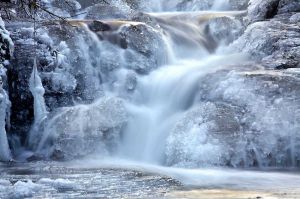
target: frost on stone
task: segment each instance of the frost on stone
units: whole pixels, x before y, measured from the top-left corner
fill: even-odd
[[[34,122],[32,126],[32,128],[29,134],[28,142],[30,146],[34,149],[36,149],[36,147],[39,141],[40,138],[41,140],[42,135],[38,128],[43,123],[47,116],[48,112],[46,106],[44,97],[45,91],[44,87],[43,86],[42,81],[39,75],[39,73],[37,69],[37,65],[36,60],[34,60],[34,64],[30,79],[29,80],[29,88],[31,93],[32,93],[34,100]]]
[[[256,23],[249,25],[246,30],[244,34],[231,44],[230,48],[238,52],[243,52],[248,53],[254,57],[258,59],[260,59],[264,57],[273,53],[274,51],[274,47],[275,43],[279,40],[282,33],[276,29],[273,29],[270,27],[268,22],[256,22]]]
[[[258,166],[262,167],[275,166],[299,166],[300,160],[300,137],[298,132],[300,116],[299,111],[299,101],[296,97],[291,97],[288,88],[295,84],[298,86],[299,82],[295,82],[293,77],[282,74],[279,80],[275,81],[276,76],[272,74],[264,74],[264,76],[257,75],[253,75],[248,78],[245,78],[233,72],[227,75],[225,79],[219,82],[214,91],[210,93],[210,98],[221,99],[235,108],[235,114],[239,119],[239,123],[241,126],[241,130],[236,137],[232,137],[235,143],[232,147],[232,153],[229,161],[232,166]]]
[[[243,33],[243,29],[244,29],[242,24],[239,20],[229,17],[220,17],[209,20],[206,27],[213,38],[217,43],[223,45],[221,44],[227,45],[236,40]]]
[[[34,183],[30,180],[26,181],[28,182],[18,181],[16,182],[11,189],[11,193],[9,195],[13,198],[24,198],[33,197],[35,193],[38,193],[42,187],[43,186]]]
[[[66,43],[67,42],[62,41],[58,46],[55,53],[56,53],[55,66],[56,67],[54,71],[45,74],[50,80],[51,78],[51,90],[58,93],[63,92],[70,93],[74,91],[77,85],[77,81],[74,76],[75,75],[71,74],[72,68],[69,56],[71,56],[71,51]]]
[[[0,161],[7,161],[11,160],[12,157],[11,154],[9,147],[7,135],[5,126],[8,125],[9,127],[9,123],[10,113],[11,103],[7,94],[5,90],[3,88],[2,79],[0,76]]]
[[[67,179],[61,179],[61,178],[53,180],[48,178],[41,178],[37,183],[45,186],[49,186],[54,188],[58,191],[66,191],[75,190],[77,188],[77,184]]]
[[[165,43],[162,37],[162,33],[145,24],[139,24],[135,25],[125,25],[120,29],[120,33],[121,37],[125,39],[128,49],[129,49],[126,53],[125,58],[127,62],[128,67],[135,70],[140,73],[147,73],[165,63],[166,63],[166,48]]]
[[[39,152],[48,152],[49,148],[52,148],[51,152],[57,153],[58,152],[64,156],[64,158],[70,159],[90,154],[97,151],[101,154],[105,154],[114,150],[120,137],[120,132],[127,119],[127,115],[122,100],[115,98],[104,97],[89,105],[79,105],[68,108],[63,108],[52,115],[52,117],[47,120],[43,131],[44,136],[39,146]],[[45,154],[49,156],[54,154]]]
[[[277,14],[277,9],[279,1],[280,0],[250,0],[248,10],[248,18],[251,23],[259,21],[262,21],[271,18],[275,15]]]
[[[1,17],[0,18],[0,63],[4,62],[6,60],[10,59],[10,58],[12,55],[14,47],[14,45],[9,33],[5,28],[5,25]]]
[[[171,132],[167,140],[166,148],[167,164],[175,166],[183,166],[194,167],[201,166],[218,165],[222,164],[221,156],[224,150],[222,146],[219,141],[215,139],[211,136],[211,132],[215,125],[216,125],[213,119],[208,116],[217,110],[216,106],[211,103],[202,103],[204,104],[197,105],[197,107],[189,111],[176,123],[174,128]]]

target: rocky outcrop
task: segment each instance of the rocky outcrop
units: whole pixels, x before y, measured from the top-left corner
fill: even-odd
[[[299,11],[299,2],[295,1],[289,1],[269,0],[267,1],[250,1],[250,5],[248,9],[248,19],[250,23],[245,32],[240,38],[233,43],[232,48],[238,49],[241,51],[248,53],[254,58],[261,61],[261,62],[266,68],[275,69],[282,69],[300,67],[300,45],[299,41],[300,37],[298,15],[297,11]]]
[[[121,129],[125,124],[128,117],[125,108],[121,99],[104,97],[94,103],[87,105],[79,105],[68,108],[63,108],[58,110],[49,117],[45,123],[40,129],[43,133],[43,136],[39,145],[38,152],[39,154],[49,156],[55,159],[72,159],[92,154],[93,153],[97,153],[97,155],[107,155],[115,150],[121,135]]]
[[[266,71],[253,68],[245,72],[245,66],[235,69],[241,72],[236,72],[220,71],[216,73],[209,74],[200,81],[200,86],[198,96],[199,102],[181,118],[179,118],[167,141],[166,150],[167,161],[168,165],[197,167],[204,166],[257,167],[300,167],[300,136],[298,132],[300,116],[299,95],[300,82],[299,69],[291,69],[283,71]]]

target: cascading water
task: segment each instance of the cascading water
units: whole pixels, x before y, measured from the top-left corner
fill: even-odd
[[[222,166],[242,167],[261,166],[297,166],[299,162],[298,137],[296,133],[297,125],[290,120],[285,119],[280,123],[274,123],[285,114],[278,108],[288,103],[288,97],[283,100],[266,97],[256,93],[265,85],[251,81],[247,78],[246,70],[241,63],[247,64],[247,55],[234,53],[231,46],[226,46],[238,38],[243,30],[242,19],[244,12],[238,11],[210,11],[224,9],[229,1],[209,2],[208,11],[180,12],[171,6],[169,1],[160,1],[161,9],[150,9],[151,13],[133,16],[134,21],[105,20],[107,21],[73,20],[68,22],[80,30],[71,41],[62,41],[57,44],[58,53],[55,64],[56,68],[54,72],[43,72],[40,76],[49,78],[54,92],[66,92],[71,105],[56,109],[47,115],[44,103],[35,103],[36,113],[42,113],[48,117],[34,127],[42,136],[37,147],[37,153],[47,156],[71,159],[94,153],[154,164],[185,167]],[[250,100],[258,99],[259,106],[269,111],[260,114],[257,105]],[[36,101],[41,102],[43,96],[32,89]],[[268,131],[268,139],[273,141],[267,144],[263,133]],[[43,31],[40,40],[47,38]],[[48,39],[47,43],[54,43],[55,39]],[[282,142],[288,145],[282,150]],[[274,112],[280,113],[276,120]],[[297,113],[289,113],[297,118]],[[267,125],[272,125],[273,129],[268,129]],[[258,121],[257,115],[264,121]],[[169,12],[152,12],[160,10]],[[297,106],[293,101],[292,106]],[[288,124],[294,127],[288,128]]]
[[[6,92],[0,87],[0,161],[8,161],[15,158],[8,167],[5,163],[0,163],[0,198],[47,197],[70,197],[113,198],[186,198],[207,198],[215,196],[214,188],[221,198],[226,195],[249,198],[269,197],[274,192],[276,196],[299,195],[300,176],[294,170],[300,168],[300,74],[298,69],[276,70],[266,70],[265,64],[275,57],[277,64],[293,64],[291,58],[285,63],[285,51],[289,45],[293,54],[297,52],[295,41],[287,39],[296,34],[294,21],[284,25],[287,21],[286,14],[257,23],[252,22],[251,14],[245,12],[249,0],[152,0],[146,1],[124,0],[109,0],[105,3],[96,3],[92,0],[68,0],[69,10],[64,8],[61,0],[42,1],[51,11],[68,16],[83,11],[84,15],[68,20],[41,21],[35,32],[29,23],[12,34],[16,44],[18,64],[8,70],[8,85],[3,85],[10,95],[13,131],[8,131],[8,143],[6,133],[9,128],[10,103]],[[253,59],[268,53],[274,46],[268,44],[276,40],[276,53],[269,57],[264,56],[262,62]],[[251,0],[252,5],[250,11],[257,9],[264,14],[262,9],[265,1]],[[33,44],[37,48],[36,55],[38,62],[34,61],[32,72],[31,58],[27,57]],[[278,26],[287,28],[281,31],[284,35],[277,41]],[[36,44],[32,41],[32,37],[36,31]],[[295,14],[290,21],[299,19]],[[24,102],[25,106],[15,107]]]

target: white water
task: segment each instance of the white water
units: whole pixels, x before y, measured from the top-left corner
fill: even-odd
[[[34,146],[37,142],[35,138],[42,137],[37,150],[50,156],[53,151],[63,152],[67,159],[72,159],[95,152],[100,156],[106,155],[133,160],[138,162],[159,165],[192,168],[230,165],[234,167],[271,166],[297,166],[299,162],[299,144],[297,132],[299,125],[291,120],[296,114],[291,110],[287,115],[282,107],[290,106],[294,108],[296,103],[283,99],[268,99],[254,92],[263,88],[259,84],[246,82],[247,79],[234,70],[243,70],[240,64],[247,60],[246,55],[233,53],[207,33],[206,26],[214,18],[228,16],[226,20],[219,20],[212,27],[218,36],[224,36],[218,30],[219,22],[230,23],[234,17],[241,15],[241,12],[202,11],[194,12],[179,12],[175,9],[151,9],[165,12],[147,13],[159,23],[152,27],[141,22],[109,21],[104,22],[113,27],[111,31],[91,31],[89,22],[79,22],[83,32],[75,36],[74,43],[60,42],[58,49],[60,53],[57,61],[59,66],[55,71],[55,78],[51,79],[57,91],[66,90],[71,93],[78,86],[83,88],[74,99],[74,106],[57,109],[45,120],[47,114],[43,97],[44,91],[38,74],[36,84],[31,77],[31,90],[34,96],[35,118],[30,139]],[[218,10],[225,10],[228,1],[214,1],[209,9]],[[118,34],[127,36],[127,48],[120,47]],[[282,148],[281,139],[286,143],[286,147]],[[83,79],[75,79],[76,75],[80,75]],[[158,1],[163,5],[166,1]],[[221,51],[226,48],[227,53]],[[206,79],[211,75],[213,79]],[[239,28],[237,23],[234,27]]]
[[[139,79],[139,85],[132,101],[127,104],[127,108],[131,117],[124,132],[124,140],[120,148],[120,154],[128,158],[132,158],[135,160],[158,164],[164,164],[165,146],[166,141],[171,129],[173,129],[176,122],[183,113],[193,107],[196,93],[198,88],[199,81],[204,74],[212,73],[223,68],[224,70],[230,64],[238,63],[246,58],[238,53],[232,55],[212,55],[207,58],[199,58],[202,61],[190,59],[177,61],[177,64],[165,66],[153,72],[149,75]],[[199,57],[201,57],[201,51],[199,51]]]

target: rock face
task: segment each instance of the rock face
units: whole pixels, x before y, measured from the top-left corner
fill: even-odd
[[[196,167],[209,165],[218,166],[243,167],[267,167],[271,166],[280,167],[299,167],[300,163],[300,136],[298,132],[299,126],[298,120],[300,119],[299,110],[299,70],[294,69],[280,72],[269,72],[260,70],[249,72],[234,72],[228,73],[225,71],[211,74],[202,79],[200,83],[199,94],[199,102],[181,118],[178,120],[167,141],[166,156],[168,165]]]
[[[295,4],[296,1],[286,1],[270,0],[268,1],[250,1],[250,5],[248,11],[248,19],[251,23],[247,28],[244,34],[237,40],[233,43],[232,47],[244,52],[248,53],[254,58],[261,61],[261,62],[266,68],[277,69],[295,68],[300,66],[300,55],[299,40],[300,36],[299,27],[299,22],[297,16],[298,7],[299,3]],[[288,7],[293,7],[293,9],[288,9]]]
[[[241,21],[240,20],[228,17],[219,17],[217,18],[211,19],[208,23],[206,27],[207,31],[218,44],[227,45],[231,43],[237,39],[241,36],[244,30],[244,28]]]

